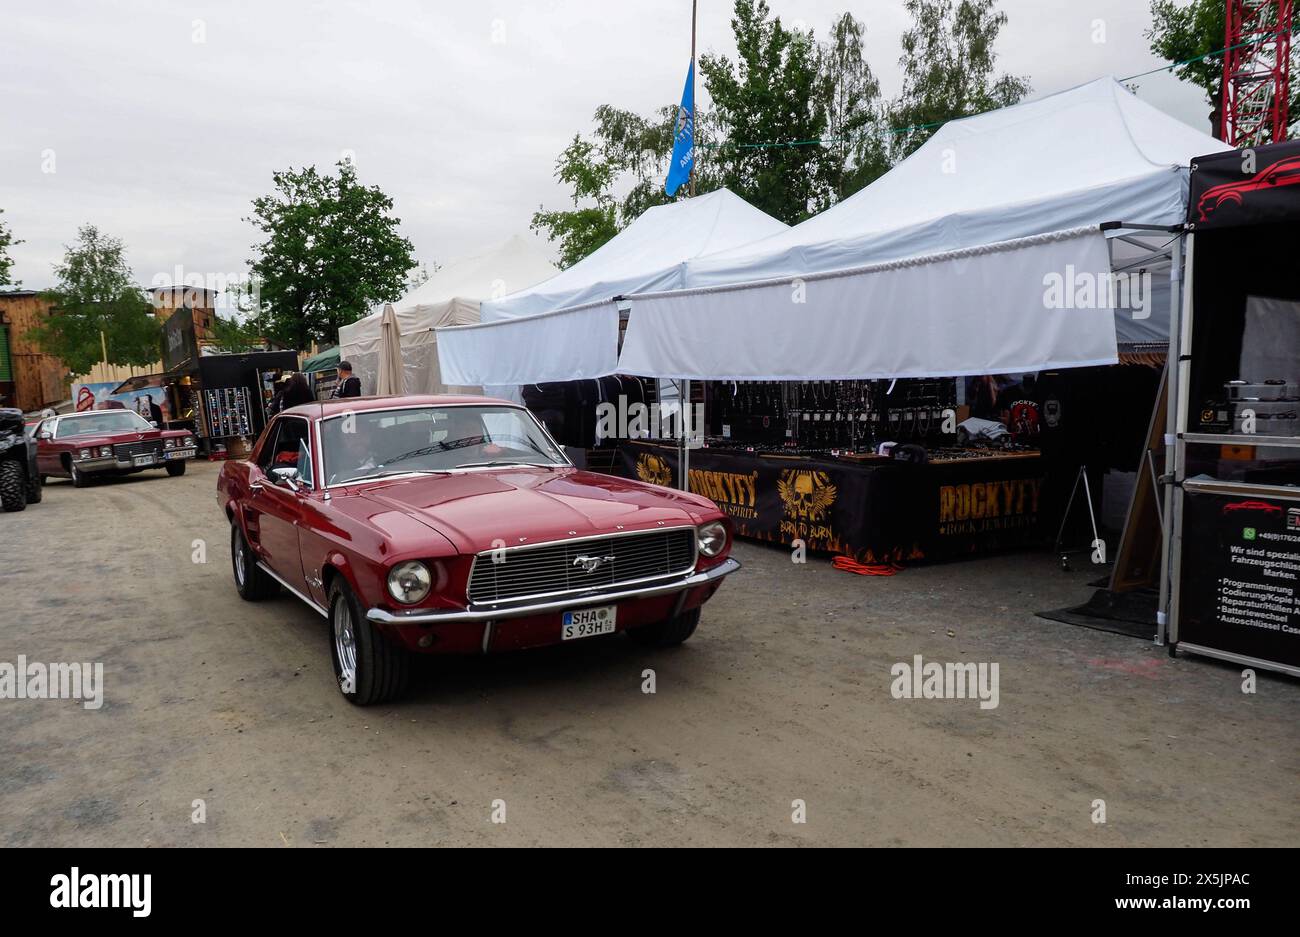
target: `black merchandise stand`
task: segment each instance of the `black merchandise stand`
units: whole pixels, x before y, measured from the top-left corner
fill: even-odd
[[[1188,219],[1191,297],[1180,341],[1180,371],[1175,483],[1179,486],[1172,521],[1172,595],[1169,647],[1300,677],[1300,430],[1300,272],[1296,265],[1296,247],[1300,242],[1300,142],[1205,156],[1194,161]]]
[[[197,418],[210,455],[214,454],[215,447],[229,440],[244,439],[250,444],[257,438],[268,420],[267,407],[273,390],[267,377],[277,372],[295,370],[298,365],[298,353],[292,350],[198,357],[196,364],[197,381],[192,384],[191,392],[195,397]]]

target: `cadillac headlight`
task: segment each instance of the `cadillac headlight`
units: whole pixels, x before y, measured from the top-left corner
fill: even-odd
[[[168,438],[164,440],[164,449],[174,449],[176,446],[176,440],[173,438]]]
[[[420,561],[409,561],[400,564],[392,569],[388,575],[387,586],[390,595],[397,601],[404,604],[414,604],[420,602],[429,594],[432,584],[431,571]]]
[[[84,460],[92,458],[92,451],[89,449],[82,449],[79,453],[79,458]]]
[[[186,436],[184,439],[184,446],[187,448],[193,447],[195,445],[194,438],[190,436]]]
[[[716,521],[700,527],[697,532],[697,544],[700,553],[707,557],[716,557],[725,549],[727,542],[727,533],[725,525],[721,522]]]
[[[114,454],[111,446],[102,446],[99,451],[99,455],[102,457],[110,457]]]

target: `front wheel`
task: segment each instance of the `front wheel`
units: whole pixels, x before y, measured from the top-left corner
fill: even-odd
[[[237,590],[241,598],[247,601],[257,601],[277,595],[279,588],[278,583],[257,564],[257,560],[237,522],[231,522],[231,542],[232,570]]]
[[[408,653],[388,640],[365,616],[360,604],[346,581],[341,576],[336,578],[330,589],[329,608],[332,659],[341,692],[348,701],[357,705],[367,705],[389,701],[401,695],[405,690],[409,677],[410,662]]]
[[[43,496],[44,476],[35,475],[29,481],[26,497],[27,504],[36,504],[41,502]]]
[[[72,484],[74,488],[82,488],[87,487],[90,483],[89,475],[79,470],[75,463],[70,465],[70,475]]]
[[[698,607],[672,618],[649,625],[641,626],[628,631],[629,636],[638,643],[662,647],[680,645],[692,636],[698,625],[702,609]]]
[[[167,474],[171,477],[176,477],[184,475],[186,470],[186,461],[178,461],[168,462],[165,467]]]
[[[0,462],[0,506],[6,512],[15,512],[24,510],[27,505],[27,483],[25,473],[21,463],[13,459],[6,459]]]

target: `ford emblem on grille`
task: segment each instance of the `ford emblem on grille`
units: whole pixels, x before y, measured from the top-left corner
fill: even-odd
[[[615,556],[611,555],[601,556],[591,556],[581,555],[574,558],[572,565],[581,567],[585,573],[591,573],[597,570],[602,564],[614,562]]]

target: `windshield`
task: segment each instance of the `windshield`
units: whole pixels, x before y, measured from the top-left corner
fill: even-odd
[[[82,435],[150,431],[155,427],[131,410],[114,410],[93,413],[88,415],[59,419],[55,438],[64,438]]]
[[[333,485],[369,478],[408,473],[435,472],[494,465],[561,465],[567,462],[530,413],[517,408],[498,406],[454,406],[356,412],[322,421],[321,430],[326,484]]]

